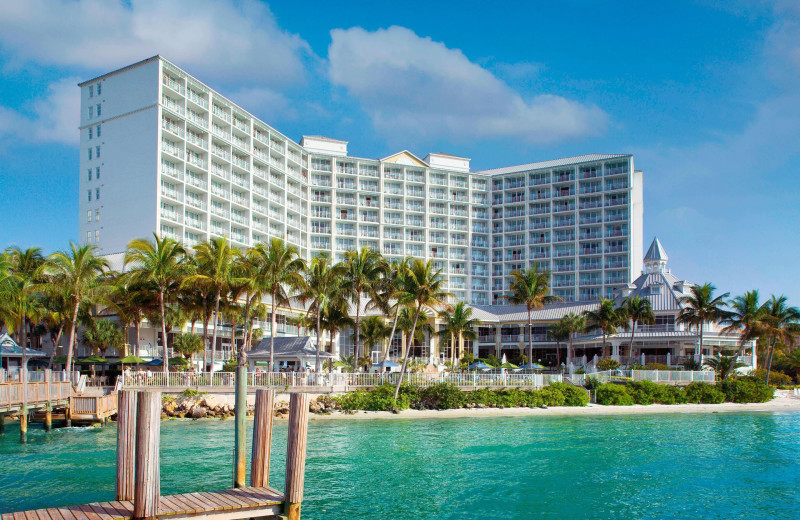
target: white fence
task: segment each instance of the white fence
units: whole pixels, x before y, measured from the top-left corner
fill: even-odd
[[[712,383],[715,382],[715,372],[710,370],[698,371],[646,370],[611,370],[589,374],[576,374],[571,377],[572,381],[576,384],[585,384],[586,378],[592,378],[602,383],[611,382],[640,381],[646,380],[658,383],[681,384],[681,383],[702,382]]]
[[[247,385],[254,386],[281,387],[285,388],[306,387],[368,388],[388,384],[396,384],[399,374],[395,373],[341,373],[323,374],[301,373],[249,372]],[[444,374],[408,373],[403,375],[403,382],[418,386],[430,386],[440,383],[450,383],[463,387],[541,387],[554,382],[562,382],[562,374],[504,374],[470,373]],[[162,373],[147,372],[124,375],[122,382],[122,387],[172,387],[179,388],[202,387],[234,387],[234,374],[218,372],[213,374],[170,373],[166,375]]]

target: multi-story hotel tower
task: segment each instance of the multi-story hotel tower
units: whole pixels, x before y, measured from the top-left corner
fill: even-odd
[[[477,305],[501,303],[508,290],[510,272],[536,264],[552,271],[552,292],[569,302],[609,297],[640,274],[642,265],[642,173],[635,170],[631,154],[598,154],[471,172],[469,159],[435,152],[421,159],[406,150],[382,159],[355,158],[347,155],[347,142],[318,136],[304,136],[299,145],[166,60],[157,56],[81,83],[80,237],[107,254],[123,251],[131,238],[146,237],[154,232],[180,240],[190,246],[214,236],[225,236],[242,249],[276,235],[297,246],[306,260],[323,250],[340,260],[345,251],[368,246],[392,259],[407,256],[434,260],[447,274],[449,289],[457,298]]]

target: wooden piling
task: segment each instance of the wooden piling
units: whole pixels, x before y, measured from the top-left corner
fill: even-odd
[[[137,401],[137,392],[132,390],[123,390],[118,393],[117,446],[116,473],[116,501],[131,501],[134,497],[135,467],[134,461],[135,452]]]
[[[309,394],[299,393],[293,393],[290,399],[289,426],[287,444],[285,494],[285,514],[289,520],[300,520],[301,506],[303,495],[309,409],[310,398]]]
[[[246,486],[246,433],[247,409],[247,366],[237,366],[235,374],[235,434],[233,488],[240,488]]]
[[[6,414],[4,413],[0,413],[0,435],[4,435],[5,431],[5,418]]]
[[[259,389],[256,393],[251,469],[251,476],[250,483],[252,487],[267,487],[269,483],[269,475],[273,419],[274,411],[274,390]]]
[[[46,432],[50,432],[52,429],[52,408],[51,403],[48,402],[46,405],[45,414],[44,424],[44,428]]]
[[[160,498],[160,469],[159,464],[161,401],[161,392],[141,391],[137,396],[136,438],[135,459],[135,472],[133,510],[133,518],[138,520],[153,519],[157,516]]]
[[[27,442],[28,416],[27,406],[23,404],[20,409],[19,413],[20,431],[20,440],[23,444]]]
[[[65,418],[65,423],[66,427],[71,427],[72,425],[71,413],[72,403],[73,402],[71,396],[67,401],[64,414]]]

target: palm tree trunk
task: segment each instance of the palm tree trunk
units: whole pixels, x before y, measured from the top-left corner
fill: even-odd
[[[219,318],[219,308],[221,295],[221,291],[218,289],[216,294],[215,303],[215,309],[213,317],[213,328],[212,332],[211,353],[211,364],[210,371],[213,375],[214,370],[215,356],[217,333],[217,329]]]
[[[698,362],[701,362],[703,353],[703,336],[704,320],[701,320],[699,328],[699,351]]]
[[[320,356],[321,348],[321,314],[318,309],[316,316],[316,326],[317,344],[317,348],[315,364],[315,373],[319,374],[321,370],[321,360]],[[272,349],[271,351],[271,363],[272,361]]]
[[[451,353],[451,370],[453,370],[454,372],[455,362],[455,356],[456,340],[455,333],[451,333],[451,349],[450,347]]]
[[[360,340],[360,305],[361,297],[360,299],[360,292],[356,302],[356,310],[355,331],[354,348],[354,366],[359,368]]]
[[[72,320],[70,326],[70,331],[68,347],[66,370],[70,371],[72,370],[73,352],[74,345],[76,332],[77,320],[79,305],[80,303],[78,298],[76,301],[73,312]]]
[[[395,315],[391,332],[383,359],[384,368],[385,368],[385,364],[389,356],[389,352],[392,340],[396,330],[399,317],[400,308],[398,304],[396,310]]]
[[[572,361],[573,355],[574,357],[572,345],[573,345],[573,333],[571,332],[570,331],[569,336],[567,350],[567,357],[566,362],[568,366]]]
[[[236,323],[235,318],[231,317],[231,357],[238,354],[236,347],[236,341],[235,343],[236,335]]]
[[[22,346],[23,348],[21,364],[23,368],[27,369],[27,363],[28,359],[27,350],[27,318],[23,316],[21,330]]]
[[[139,344],[138,344],[140,332],[140,323],[141,323],[137,318],[137,320],[134,325],[135,333],[136,337],[135,340],[135,344],[134,344],[136,351],[134,355],[138,356],[138,352],[139,352],[138,348]]]
[[[773,354],[775,342],[774,338],[770,339],[770,345],[767,360],[765,384],[769,386],[769,380],[771,368]],[[753,353],[753,357],[755,357],[755,353]]]
[[[528,362],[532,369],[533,363],[533,341],[532,324],[532,320],[531,309],[527,309],[528,315],[529,339],[529,358]]]
[[[276,334],[276,309],[277,287],[272,292],[272,306],[271,319],[270,342],[270,354],[269,367],[270,371],[274,371],[274,342]],[[318,348],[319,346],[319,319],[318,321],[317,327],[318,341]],[[319,364],[319,355],[317,355],[317,365]],[[316,370],[319,371],[319,365]]]
[[[636,320],[632,320],[632,326],[630,343],[629,348],[629,356],[633,357],[633,350],[634,338],[636,326]]]
[[[414,320],[409,337],[408,337],[404,359],[395,389],[394,396],[395,403],[399,394],[399,389],[401,385],[403,376],[407,367],[410,351],[411,346],[413,339],[418,319],[422,309],[421,304],[417,309]]]
[[[164,291],[162,288],[159,293],[159,300],[161,316],[162,324],[161,322],[162,328],[163,352],[163,371],[165,376],[168,376],[169,365],[168,356],[168,345],[167,341],[166,320],[164,300]]]

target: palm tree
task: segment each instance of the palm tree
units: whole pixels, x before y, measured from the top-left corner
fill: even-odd
[[[360,323],[360,333],[363,338],[364,344],[370,353],[376,345],[382,345],[384,340],[389,336],[390,329],[384,320],[381,316],[374,315],[366,318]],[[355,341],[355,333],[353,337]]]
[[[690,327],[694,326],[698,330],[699,340],[699,355],[703,354],[703,328],[707,322],[713,323],[721,321],[728,317],[728,312],[723,308],[727,305],[724,300],[729,296],[728,292],[714,298],[714,292],[717,288],[708,282],[701,286],[692,286],[690,295],[681,297],[679,301],[682,308],[677,319],[677,323],[683,323]]]
[[[769,339],[769,349],[767,357],[766,378],[765,382],[768,386],[775,344],[779,342],[786,344],[792,344],[800,334],[800,310],[796,307],[790,307],[786,296],[777,297],[773,294],[770,299],[762,306],[763,314],[761,321],[762,332]]]
[[[138,344],[140,333],[140,325],[146,313],[153,305],[152,291],[145,285],[136,281],[133,277],[127,274],[122,274],[114,277],[111,284],[108,302],[110,306],[117,314],[126,331],[125,337],[129,340],[128,327],[133,326],[135,333],[134,350],[132,354],[138,356]]]
[[[28,325],[37,321],[43,311],[42,302],[38,288],[40,283],[44,282],[44,276],[46,261],[39,248],[29,248],[25,250],[16,246],[6,249],[9,276],[5,280],[4,289],[0,289],[4,299],[9,302],[7,315],[14,318],[18,331],[17,338],[23,347],[22,366],[27,367],[27,342]]]
[[[333,351],[333,343],[336,336],[340,331],[346,327],[354,327],[354,322],[350,317],[346,309],[346,300],[341,299],[335,301],[323,311],[321,318],[321,325],[322,331],[327,332],[329,336],[331,351]]]
[[[402,292],[411,261],[411,257],[405,257],[400,260],[391,262],[388,267],[387,274],[384,280],[382,295],[381,300],[386,303],[389,312],[394,307],[394,317],[389,339],[382,361],[384,364],[388,360],[389,352],[389,347],[396,333],[400,312],[403,307],[399,300],[399,296]]]
[[[567,363],[569,364],[572,360],[574,353],[572,345],[575,335],[576,334],[585,330],[586,326],[586,321],[583,316],[571,312],[560,319],[561,325],[563,328],[569,332],[567,355]]]
[[[362,296],[366,295],[373,303],[380,299],[379,295],[380,283],[386,273],[386,266],[381,255],[369,247],[362,247],[360,251],[347,251],[343,265],[343,272],[342,291],[345,299],[354,304],[356,313],[354,321],[354,354],[357,359],[361,357],[360,344],[360,321]]]
[[[71,308],[70,330],[67,351],[67,370],[71,370],[73,351],[75,343],[79,309],[81,305],[95,302],[104,291],[100,282],[100,278],[109,267],[106,259],[94,256],[95,246],[87,245],[79,246],[71,241],[69,251],[55,253],[50,256],[47,270],[50,277],[50,283],[42,289],[51,294],[55,293],[68,302]]]
[[[92,318],[89,321],[89,325],[83,332],[83,339],[84,343],[94,350],[98,351],[103,358],[108,348],[117,348],[123,344],[123,334],[119,326],[111,320],[102,318],[98,319]]]
[[[727,355],[720,353],[716,356],[712,356],[704,360],[704,365],[710,367],[716,372],[720,380],[727,379],[736,369],[747,366],[744,363],[738,362],[738,355]]]
[[[615,305],[613,300],[601,298],[600,304],[596,310],[587,310],[582,313],[586,321],[585,331],[589,332],[593,330],[601,329],[603,341],[602,346],[604,351],[607,340],[607,336],[616,334],[617,327],[622,326],[626,320],[623,314]]]
[[[477,319],[472,317],[472,308],[466,305],[464,301],[460,301],[455,304],[451,311],[446,309],[439,312],[438,317],[443,321],[444,328],[437,334],[443,338],[449,338],[451,343],[451,366],[455,367],[456,360],[461,358],[461,353],[463,340],[473,340],[477,337],[473,329],[481,322]]]
[[[181,283],[204,285],[209,288],[214,297],[214,309],[211,348],[211,372],[213,373],[215,364],[216,346],[220,309],[220,304],[223,294],[227,294],[234,279],[234,260],[240,252],[231,247],[227,237],[215,237],[194,247],[194,261],[195,272],[184,279]]]
[[[633,346],[637,323],[646,324],[655,324],[655,317],[650,300],[639,296],[632,296],[623,301],[623,306],[627,317],[631,323],[631,336],[629,348],[629,355],[633,356]]]
[[[548,304],[562,300],[560,297],[548,295],[550,273],[546,271],[539,271],[538,264],[534,264],[532,269],[511,272],[512,280],[510,287],[510,293],[507,297],[511,303],[526,306],[528,318],[529,340],[529,360],[533,363],[533,334],[532,311],[543,307]]]
[[[291,299],[289,291],[302,292],[306,286],[303,274],[306,269],[305,262],[299,258],[297,247],[287,244],[284,240],[277,238],[272,238],[267,247],[257,246],[257,250],[259,254],[259,270],[258,275],[266,292],[270,294],[272,310],[270,316],[271,323],[270,338],[270,371],[274,366],[274,342],[277,324],[276,317],[276,310],[278,305],[289,305]]]
[[[136,239],[131,241],[124,256],[124,266],[131,265],[130,272],[135,281],[145,284],[152,284],[158,293],[158,304],[163,344],[163,370],[166,376],[169,369],[168,341],[167,336],[167,314],[165,308],[166,301],[170,294],[179,288],[189,270],[186,252],[182,245],[173,239],[167,237],[161,238],[154,233],[154,240]]]
[[[557,346],[557,365],[560,365],[560,346],[561,342],[569,340],[570,336],[570,331],[567,327],[566,322],[562,319],[550,325],[548,328],[547,334],[548,338],[556,342]],[[534,362],[531,358],[530,363]]]
[[[740,296],[733,298],[729,304],[731,310],[726,312],[725,319],[730,324],[722,329],[724,333],[734,332],[739,334],[739,349],[738,354],[740,357],[743,353],[744,346],[747,342],[758,339],[762,334],[764,326],[765,307],[760,303],[758,290],[751,290]]]
[[[321,321],[323,316],[330,308],[340,305],[342,300],[340,288],[341,282],[341,267],[331,264],[330,256],[324,253],[313,258],[306,272],[304,287],[298,298],[305,303],[309,304],[308,315],[314,315],[316,320],[317,350],[315,368],[317,374],[321,372],[321,362],[320,358],[322,335]]]
[[[401,304],[411,304],[414,308],[415,314],[410,333],[407,340],[407,347],[394,394],[394,401],[398,397],[400,385],[407,366],[411,348],[411,344],[420,314],[425,307],[430,308],[442,307],[451,308],[445,300],[453,295],[445,291],[444,286],[446,280],[443,276],[441,269],[435,270],[432,259],[425,262],[418,259],[413,262],[406,276],[406,280],[401,291],[398,295],[398,299]]]

